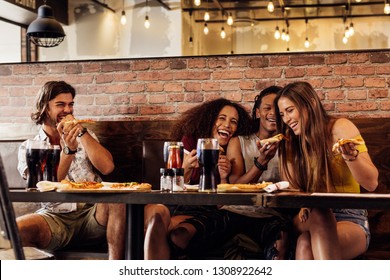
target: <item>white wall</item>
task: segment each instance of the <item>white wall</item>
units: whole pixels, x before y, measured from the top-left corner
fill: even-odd
[[[0,21],[0,32],[1,36],[0,45],[0,62],[21,62],[21,28],[18,26],[10,24],[6,22]]]

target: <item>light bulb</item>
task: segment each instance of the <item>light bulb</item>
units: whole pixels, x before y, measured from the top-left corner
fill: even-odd
[[[209,32],[208,26],[206,22],[204,25],[204,30],[203,31],[206,36]]]
[[[349,29],[350,35],[351,36],[353,36],[355,31],[354,30],[354,26],[352,22],[351,21]]]
[[[273,0],[270,0],[268,3],[267,8],[268,12],[272,13],[274,10],[274,5],[272,1]]]
[[[362,1],[360,0],[354,0],[358,3],[360,3]]]
[[[201,4],[201,0],[194,0],[195,7],[196,6],[200,6]]]
[[[347,44],[348,43],[348,39],[345,35],[342,40],[344,44]]]
[[[350,36],[349,28],[347,25],[345,28],[345,35],[343,35],[347,38],[351,37]]]
[[[388,3],[386,3],[384,7],[384,13],[386,14],[390,14],[390,4]]]
[[[280,39],[281,36],[278,25],[275,30],[274,37],[276,39]]]
[[[310,47],[310,40],[309,42],[308,37],[306,37],[304,44],[305,47],[308,48]]]
[[[220,35],[222,39],[225,39],[226,35],[226,33],[224,29],[224,26],[223,28],[222,26]]]
[[[210,14],[206,11],[204,15],[204,21],[209,21],[210,19]]]
[[[284,41],[286,40],[286,36],[285,29],[282,29],[281,39]]]
[[[144,25],[146,29],[149,29],[150,27],[150,23],[148,15],[146,15],[145,18]]]
[[[227,23],[227,24],[231,26],[232,24],[233,26],[233,18],[231,14],[228,16]]]
[[[122,25],[126,25],[127,20],[126,15],[124,10],[123,9],[120,21]]]
[[[289,42],[290,40],[290,36],[288,30],[285,37],[286,42]]]

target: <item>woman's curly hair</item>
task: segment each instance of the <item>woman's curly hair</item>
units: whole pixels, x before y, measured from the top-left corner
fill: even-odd
[[[171,133],[171,138],[179,141],[183,136],[191,136],[196,139],[201,138],[206,138],[212,136],[213,127],[220,112],[225,106],[229,106],[233,107],[237,110],[239,118],[237,130],[233,136],[248,134],[251,130],[251,120],[249,114],[243,106],[224,98],[219,98],[196,106],[186,111],[175,125]]]

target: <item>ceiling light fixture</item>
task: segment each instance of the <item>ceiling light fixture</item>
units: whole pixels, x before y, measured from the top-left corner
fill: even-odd
[[[268,12],[272,13],[274,10],[274,5],[272,1],[273,0],[269,0],[267,7]]]
[[[233,25],[234,21],[232,15],[232,13],[230,13],[227,19],[227,23],[229,26]]]
[[[27,35],[31,42],[36,45],[42,47],[53,47],[57,46],[64,40],[65,34],[63,29],[60,23],[54,19],[52,8],[50,6],[46,5],[46,1],[44,1],[44,5],[41,5],[38,9],[38,16],[29,26],[27,30]]]
[[[144,22],[144,27],[147,29],[151,28],[150,27],[150,23],[148,13],[149,8],[148,1],[149,0],[146,0],[146,14]]]
[[[126,15],[124,8],[124,0],[123,1],[123,8],[121,13],[121,17],[120,21],[123,26],[126,25],[127,20]]]
[[[388,0],[385,0],[384,13],[386,14],[390,14],[390,4],[386,1]]]
[[[204,21],[209,21],[210,20],[210,16],[208,11],[206,11],[204,15]]]
[[[310,42],[308,38],[308,19],[305,19],[306,29],[306,36],[304,44],[305,47],[308,48],[310,47]]]
[[[203,31],[206,36],[209,32],[209,29],[207,23],[206,24],[205,22]]]
[[[279,30],[279,28],[280,27],[276,26],[274,36],[274,38],[278,40],[279,38],[280,40],[281,34]]]
[[[224,27],[222,27],[221,30],[220,35],[222,39],[225,39],[226,37],[226,33],[224,29]]]

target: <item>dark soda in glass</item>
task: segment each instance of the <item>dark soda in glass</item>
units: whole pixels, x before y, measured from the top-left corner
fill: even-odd
[[[49,181],[56,182],[58,181],[57,176],[58,167],[60,158],[60,154],[61,150],[60,151],[60,146],[54,145],[47,151],[47,156],[46,163],[43,175],[43,180]]]

